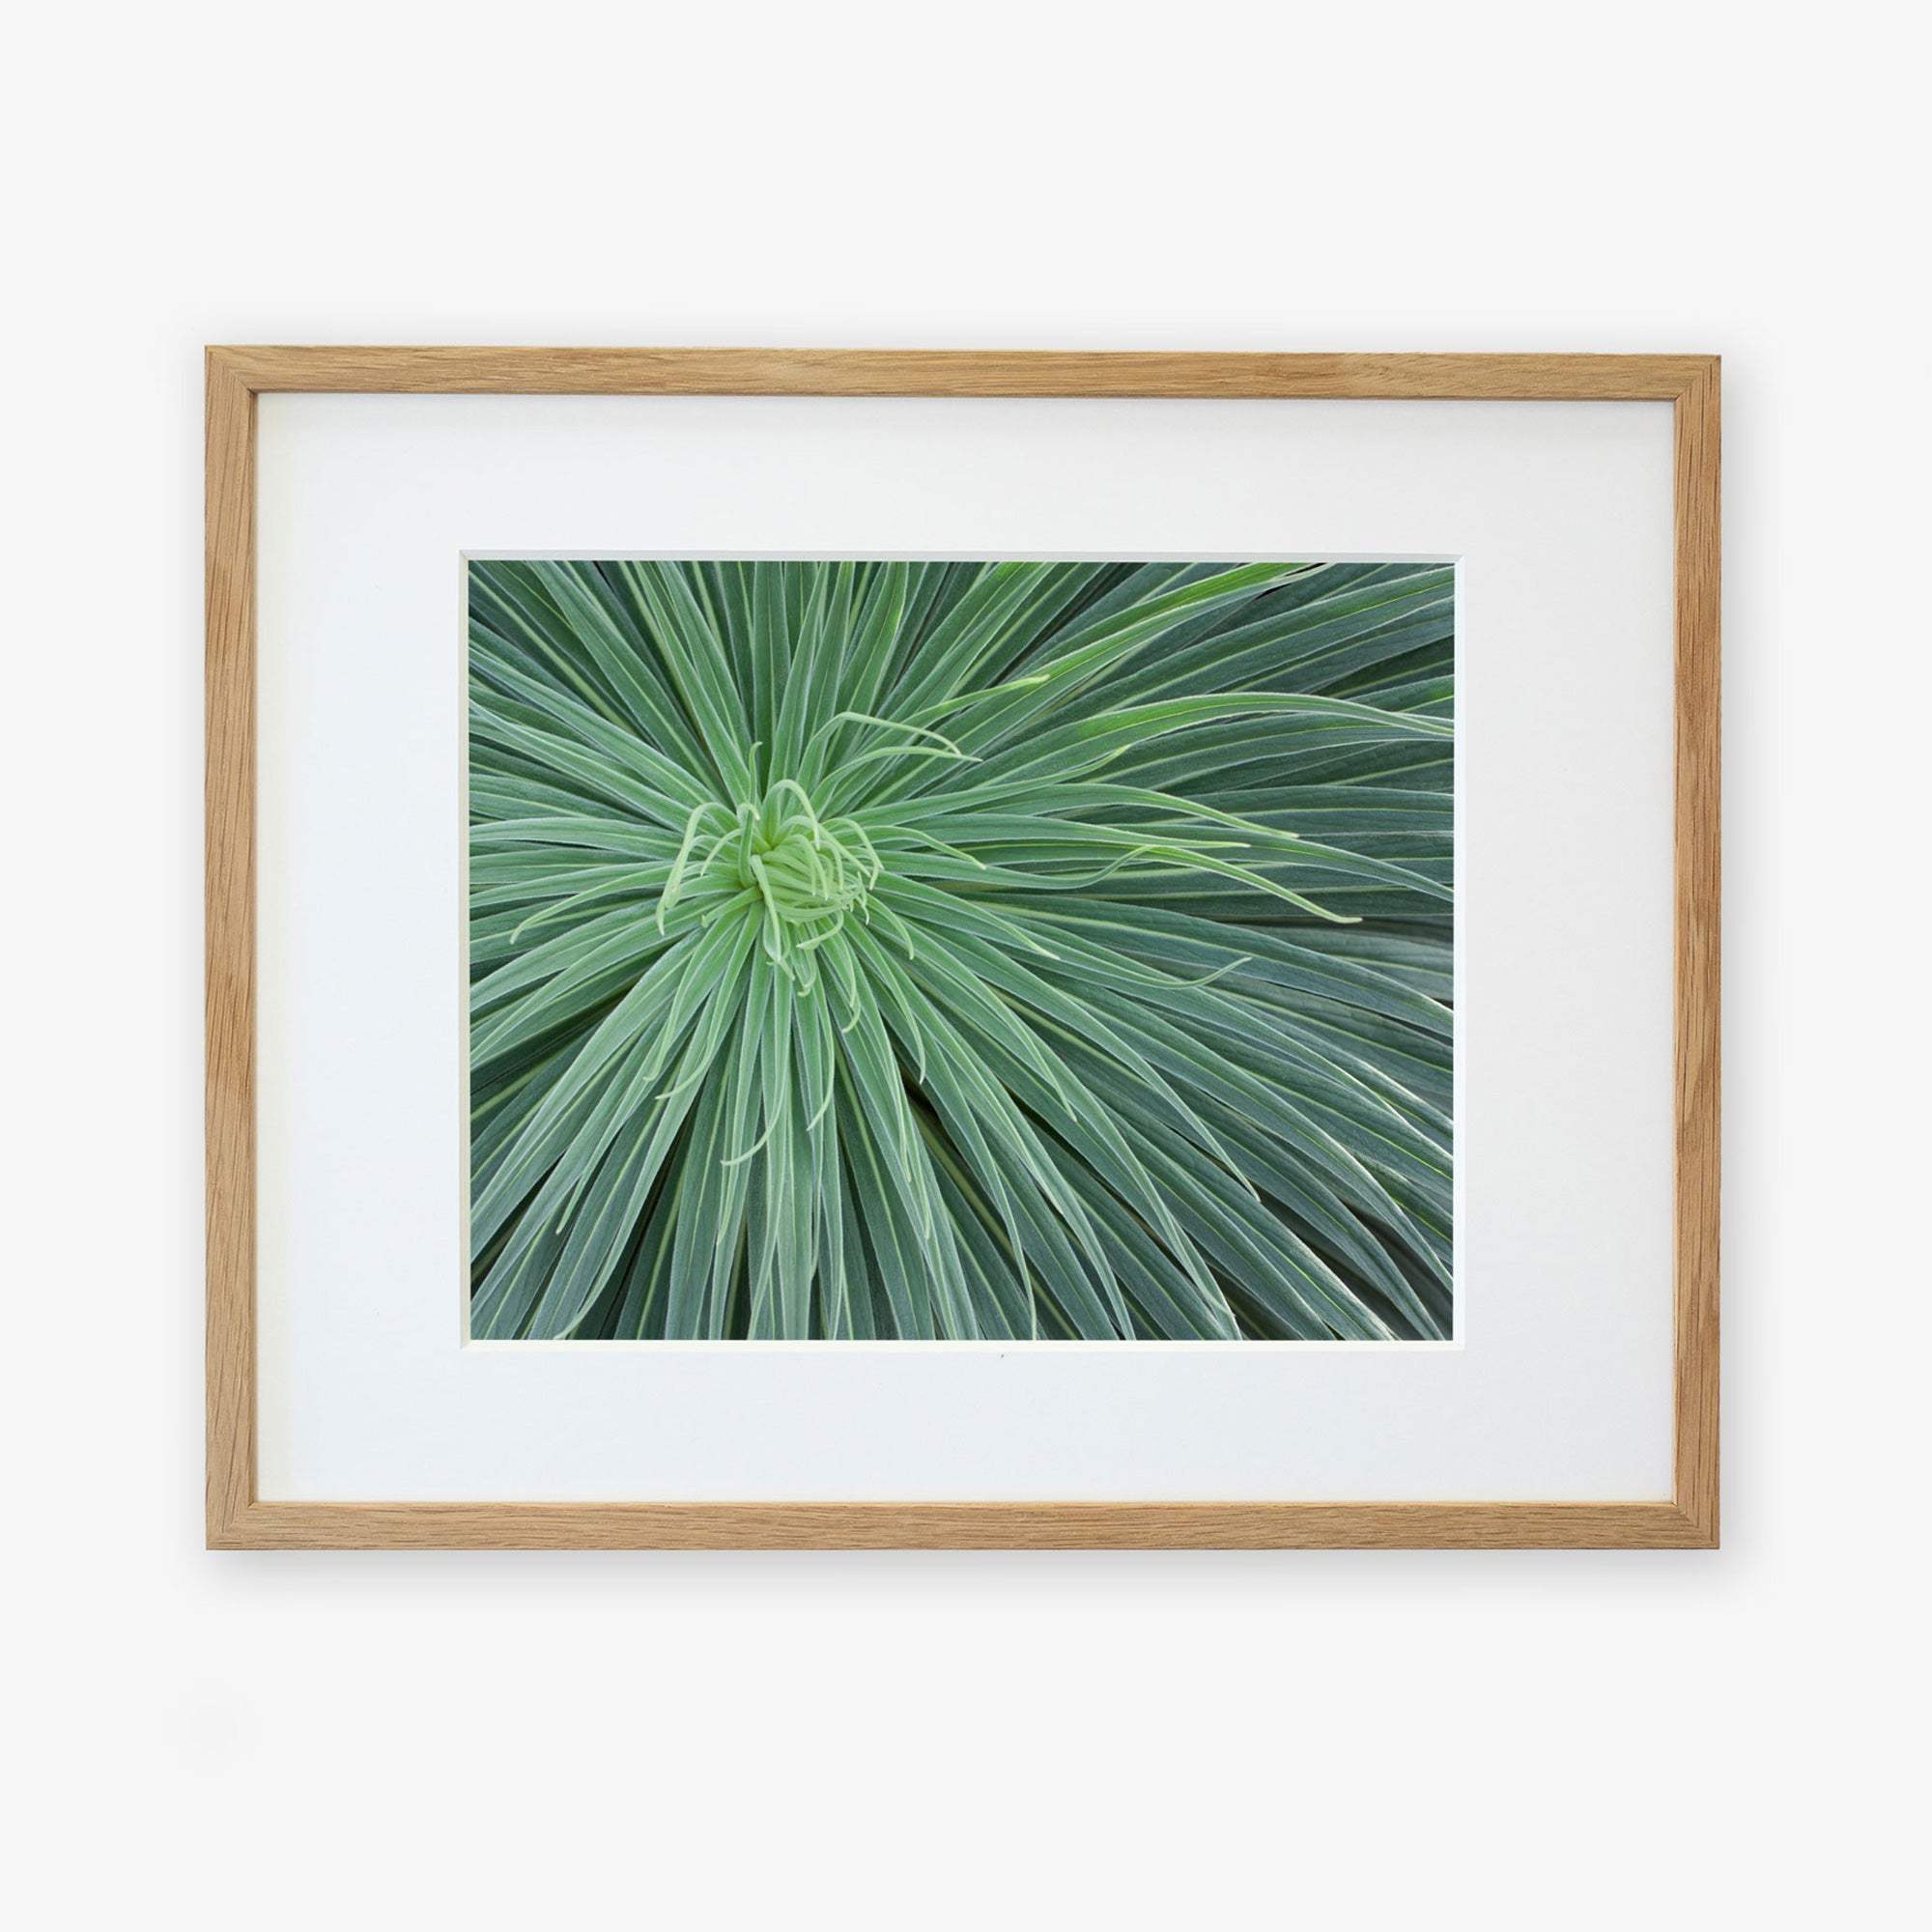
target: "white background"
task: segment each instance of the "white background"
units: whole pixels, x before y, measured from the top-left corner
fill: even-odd
[[[1799,18],[1759,7],[1137,8],[439,9],[385,5],[35,10],[10,37],[7,529],[7,1221],[10,1645],[4,1749],[22,1775],[7,1902],[31,1925],[922,1925],[1677,1926],[1895,1922],[1918,1891],[1925,1488],[1924,1094],[1925,440],[1923,21],[1860,3]],[[1715,1555],[213,1557],[200,1551],[198,909],[199,343],[298,338],[1231,347],[1700,349],[1726,355],[1727,876],[1726,1548]]]
[[[939,1497],[1667,1498],[1671,1492],[1671,423],[1668,404],[275,396],[260,407],[260,1492],[270,1498]],[[561,551],[1169,554],[1458,554],[1458,1334],[1465,1346],[969,1348],[458,1346],[467,1276],[463,1233],[462,550]]]

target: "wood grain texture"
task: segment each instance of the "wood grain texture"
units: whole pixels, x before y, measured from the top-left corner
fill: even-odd
[[[255,397],[213,352],[207,368],[205,800],[206,1086],[206,1513],[211,1545],[250,1504],[256,1494],[255,857]]]
[[[1719,368],[1715,358],[1675,403],[1675,1489],[1677,1505],[1717,1543],[1719,1534],[1720,1132],[1720,533]]]
[[[207,608],[208,1286],[207,1318],[207,1542],[213,1548],[1710,1548],[1718,1543],[1719,914],[1719,361],[1711,356],[1235,355],[732,350],[241,347],[208,351]],[[1596,1504],[1232,1502],[289,1503],[261,1501],[256,1479],[254,1013],[255,396],[261,391],[1281,398],[1672,401],[1675,418],[1675,1500]]]
[[[255,1503],[227,1525],[215,1547],[230,1548],[1702,1548],[1709,1539],[1675,1504],[1402,1503],[1361,1504],[1193,1501],[1147,1503],[1047,1502],[583,1503]]]
[[[254,390],[443,393],[697,394],[834,396],[1082,397],[1573,400],[1675,400],[1708,366],[1710,357],[1665,355],[1243,354],[427,347],[226,347],[212,352],[236,378]]]

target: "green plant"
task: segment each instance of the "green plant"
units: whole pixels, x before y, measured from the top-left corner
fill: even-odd
[[[669,562],[475,562],[470,569],[472,1324],[479,1337],[1062,1338],[1437,1338],[1450,1330],[1452,572],[1414,564]]]

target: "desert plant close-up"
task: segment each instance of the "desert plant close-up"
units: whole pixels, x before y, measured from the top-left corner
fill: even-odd
[[[477,1338],[857,1341],[1419,1341],[1452,1336],[1453,566],[1404,562],[673,561],[473,560],[469,568],[471,1331]]]

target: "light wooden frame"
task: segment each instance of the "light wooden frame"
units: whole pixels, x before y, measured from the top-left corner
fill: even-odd
[[[207,352],[207,1540],[210,1548],[1713,1548],[1719,1525],[1719,366],[1707,355],[1174,354],[407,347],[217,347]],[[1120,397],[1671,401],[1675,425],[1675,1236],[1674,1498],[1668,1502],[1545,1503],[1066,1502],[392,1503],[264,1502],[257,1490],[255,1031],[255,397],[288,391],[904,396]]]

